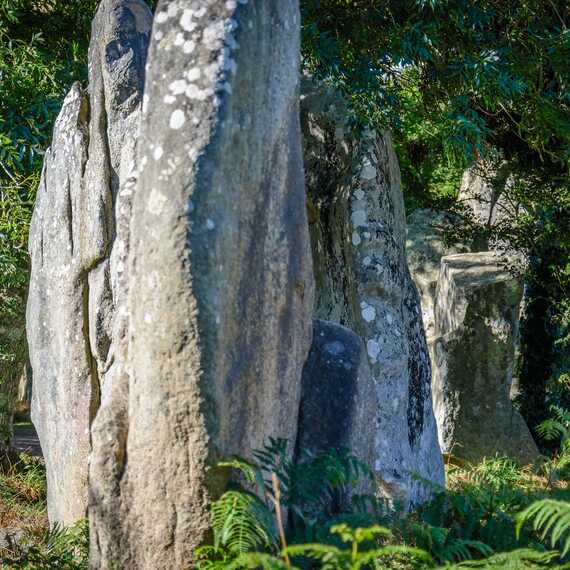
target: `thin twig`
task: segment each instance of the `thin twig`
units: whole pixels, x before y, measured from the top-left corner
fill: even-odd
[[[290,559],[286,551],[287,545],[284,528],[282,517],[281,504],[280,506],[281,494],[278,477],[274,471],[272,474],[272,484],[274,495],[270,497],[275,507],[276,516],[280,540],[283,552],[283,557],[287,566],[291,566]]]

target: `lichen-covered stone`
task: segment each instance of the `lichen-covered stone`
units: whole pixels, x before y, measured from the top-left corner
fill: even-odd
[[[372,465],[387,495],[409,505],[417,504],[430,496],[430,490],[415,478],[414,474],[438,484],[443,484],[443,465],[438,443],[431,399],[430,366],[417,291],[410,276],[405,255],[405,220],[399,168],[389,134],[360,130],[353,126],[345,103],[338,94],[307,79],[303,87],[302,114],[311,237],[315,270],[316,294],[315,317],[341,323],[358,333],[365,343],[375,390],[365,398],[374,400],[373,411],[368,422],[367,435],[374,443],[374,460]]]
[[[522,463],[532,462],[538,455],[537,448],[523,419],[513,406],[509,396],[512,378],[522,288],[521,283],[502,267],[495,252],[450,255],[443,258],[436,296],[434,354],[434,400],[440,440],[443,451],[471,461],[478,461],[485,457],[493,457],[497,454],[506,455]]]
[[[115,209],[121,207],[118,191],[133,158],[144,79],[144,64],[152,20],[151,12],[142,0],[103,0],[93,23],[89,57],[89,87],[85,94],[77,84],[72,88],[65,100],[55,126],[52,145],[46,155],[30,232],[31,275],[27,314],[27,331],[34,379],[32,417],[39,435],[46,462],[48,486],[48,509],[51,522],[71,523],[87,514],[87,466],[90,447],[90,426],[99,405],[100,393],[112,343],[115,300],[112,284],[119,269],[109,260],[117,232]]]
[[[375,399],[370,397],[375,389],[372,379],[365,346],[361,338],[351,330],[337,323],[316,319],[313,324],[313,340],[310,352],[303,369],[301,402],[299,416],[299,431],[297,441],[297,450],[299,454],[306,452],[316,453],[331,450],[349,450],[359,459],[368,464],[374,464],[374,439],[369,436],[369,421],[375,414]],[[374,489],[366,488],[369,493]]]
[[[296,441],[301,372],[311,341],[313,282],[305,203],[299,120],[299,9],[297,0],[259,2],[162,0],[156,9],[145,90],[145,110],[138,150],[138,180],[135,184],[128,270],[128,384],[112,381],[94,425],[90,497],[92,568],[180,568],[192,565],[192,550],[208,537],[210,499],[221,491],[224,481],[214,466],[218,459],[233,453],[248,457],[272,436]]]

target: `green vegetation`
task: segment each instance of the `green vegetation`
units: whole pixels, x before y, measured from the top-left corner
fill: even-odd
[[[395,510],[385,502],[357,491],[371,475],[358,460],[343,452],[330,452],[303,456],[297,464],[286,459],[285,442],[273,441],[266,449],[256,454],[255,464],[238,458],[219,465],[225,468],[232,468],[239,473],[230,487],[212,506],[214,544],[198,549],[199,567],[208,570],[227,568],[317,568],[338,569],[375,568],[411,569],[479,567],[484,568],[561,568],[568,564],[566,557],[570,543],[570,491],[565,480],[552,481],[539,466],[536,473],[504,458],[496,458],[468,468],[448,467],[449,489],[434,489],[434,499],[409,516]]]
[[[47,524],[46,501],[46,486],[45,467],[42,460],[22,453],[16,461],[5,466],[0,473],[0,528],[20,527],[25,528],[44,528]]]
[[[52,569],[69,570],[88,570],[88,546],[89,542],[87,521],[84,520],[69,528],[65,529],[58,527],[29,530],[16,546],[0,550],[0,561],[3,565],[2,568],[9,568],[13,570],[48,570]]]
[[[98,1],[86,0],[71,2],[64,0],[0,0],[0,454],[12,438],[11,423],[15,386],[26,359],[26,347],[24,317],[28,275],[27,239],[32,209],[39,180],[43,155],[49,144],[54,121],[66,91],[74,80],[81,80],[86,75],[86,58],[91,16]]]
[[[249,568],[397,569],[401,570],[447,568],[570,568],[570,490],[564,468],[557,464],[522,468],[506,458],[495,458],[474,466],[460,467],[448,466],[448,490],[434,489],[434,499],[408,516],[383,500],[366,494],[366,484],[374,478],[367,467],[347,452],[331,450],[320,454],[304,454],[296,464],[288,459],[286,441],[272,441],[266,448],[256,453],[254,463],[236,457],[218,466],[234,473],[228,489],[212,506],[213,542],[197,551],[198,567],[206,570]],[[13,569],[42,569],[59,568],[78,570],[88,568],[88,528],[85,520],[70,529],[48,528],[45,513],[45,472],[41,461],[22,455],[20,461],[0,476],[0,528],[19,527],[25,531],[15,544],[0,550],[0,564]]]

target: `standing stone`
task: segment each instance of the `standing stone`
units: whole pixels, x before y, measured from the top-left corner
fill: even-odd
[[[346,449],[362,461],[370,465],[374,463],[374,440],[370,423],[376,412],[374,399],[369,396],[374,393],[375,388],[370,372],[366,350],[362,339],[351,330],[336,323],[316,319],[313,324],[313,340],[310,352],[303,369],[301,402],[299,416],[299,432],[297,440],[297,448],[298,454],[305,452],[317,453],[334,449]],[[366,492],[375,492],[367,487]]]
[[[405,255],[405,219],[399,169],[390,136],[386,133],[362,132],[351,123],[346,105],[340,95],[307,79],[303,91],[302,114],[312,242],[316,287],[315,317],[337,322],[356,331],[365,343],[375,389],[364,398],[373,401],[367,433],[374,445],[374,459],[371,466],[379,477],[383,493],[407,506],[414,506],[429,497],[431,490],[413,475],[440,484],[444,483],[443,463],[438,443],[431,397],[430,366],[417,291],[410,276]]]
[[[478,461],[485,457],[493,457],[497,454],[506,455],[523,463],[532,462],[539,454],[522,416],[513,408],[509,395],[512,378],[522,287],[519,281],[503,268],[494,252],[479,253],[452,255],[443,258],[440,278],[438,282],[435,321],[434,401],[440,440],[444,452],[472,461]]]
[[[30,232],[31,277],[27,311],[27,330],[34,381],[32,404],[32,418],[39,435],[46,462],[48,489],[48,512],[52,523],[70,524],[87,514],[87,466],[90,449],[90,426],[99,404],[101,387],[111,343],[114,307],[112,283],[121,269],[109,263],[116,232],[115,209],[119,207],[118,190],[132,162],[144,77],[144,62],[153,17],[143,0],[103,0],[93,22],[89,58],[89,88],[85,94],[76,83],[65,100],[55,126],[52,145],[46,155]]]
[[[43,170],[30,230],[30,251],[32,266],[27,311],[27,330],[34,384],[32,403],[32,419],[38,433],[46,462],[48,494],[48,510],[51,521],[67,524],[85,516],[87,493],[86,464],[89,451],[89,431],[92,403],[97,397],[89,339],[85,329],[88,318],[88,298],[87,279],[78,252],[80,227],[79,218],[79,198],[82,192],[81,174],[87,160],[88,132],[88,99],[76,83],[67,96],[55,125],[52,145],[45,155]]]
[[[310,347],[313,292],[311,257],[307,225],[299,124],[299,68],[300,14],[297,0],[267,0],[259,2],[161,0],[156,10],[145,91],[145,111],[138,151],[139,176],[134,195],[128,283],[128,385],[110,385],[108,397],[94,427],[90,505],[92,568],[184,568],[192,565],[192,550],[208,537],[210,500],[223,490],[224,476],[213,467],[219,458],[233,454],[249,457],[271,437],[296,438],[302,367]],[[115,445],[109,450],[105,425],[113,429]]]

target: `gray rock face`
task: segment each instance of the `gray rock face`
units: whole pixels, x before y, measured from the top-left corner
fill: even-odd
[[[296,448],[300,451],[320,452],[332,449],[349,449],[357,457],[371,466],[374,462],[374,439],[369,436],[370,427],[369,423],[376,413],[374,398],[369,397],[374,393],[375,388],[370,372],[366,350],[362,339],[351,330],[336,323],[316,319],[313,324],[313,340],[310,352],[303,369],[301,402],[299,414],[299,430]]]
[[[442,259],[441,274],[438,284],[435,316],[434,365],[434,400],[440,440],[443,451],[474,462],[501,453],[524,463],[537,459],[538,451],[523,419],[512,406],[509,395],[511,385],[522,288],[520,283],[501,267],[495,254],[490,252],[446,256]]]
[[[67,524],[85,516],[87,504],[87,464],[90,447],[90,425],[98,407],[112,341],[116,290],[112,288],[121,272],[120,264],[113,262],[115,237],[120,233],[114,214],[122,208],[119,189],[132,165],[144,79],[144,62],[153,17],[142,0],[103,0],[94,21],[89,56],[89,90],[84,94],[76,84],[66,98],[56,123],[51,148],[47,151],[30,232],[31,277],[27,311],[27,329],[34,380],[32,418],[38,432],[46,461],[48,484],[48,508],[51,521]]]
[[[302,115],[311,235],[316,285],[316,317],[338,322],[357,332],[365,342],[375,390],[365,398],[373,400],[373,413],[368,420],[367,435],[374,444],[374,460],[372,466],[382,482],[384,494],[408,504],[416,504],[428,497],[431,491],[412,477],[413,473],[439,484],[443,484],[443,463],[438,443],[431,399],[430,368],[418,294],[409,273],[405,253],[405,216],[398,164],[389,135],[385,133],[359,132],[351,127],[346,106],[338,94],[307,81],[303,88]]]
[[[420,294],[423,321],[429,346],[434,335],[436,290],[440,272],[441,260],[443,256],[469,252],[470,248],[464,244],[447,244],[445,240],[445,232],[451,228],[455,221],[454,216],[446,212],[429,209],[417,209],[408,216],[407,223],[407,238],[406,243],[407,259],[410,272]]]
[[[512,196],[509,190],[513,183],[507,162],[498,168],[486,162],[479,162],[464,172],[457,200],[459,205],[465,207],[479,224],[491,227],[510,220],[520,212],[521,206]]]
[[[312,270],[305,204],[299,120],[299,9],[297,0],[239,3],[218,0],[191,6],[183,0],[162,0],[156,10],[145,91],[145,112],[138,150],[139,175],[134,194],[128,282],[128,383],[111,381],[93,429],[90,505],[92,568],[177,568],[192,565],[192,550],[208,536],[210,498],[221,491],[225,478],[212,466],[219,457],[237,453],[246,457],[262,446],[268,436],[296,439],[302,368],[310,347],[313,292]]]

